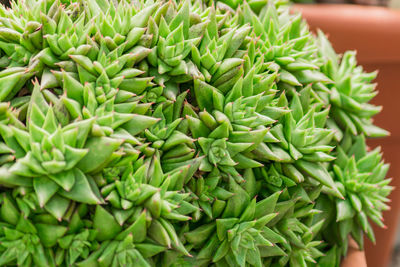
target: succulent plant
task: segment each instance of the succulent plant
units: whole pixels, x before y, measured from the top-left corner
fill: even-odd
[[[92,0],[86,1],[26,0],[13,2],[10,8],[0,7],[0,266],[302,266],[339,266],[341,257],[346,255],[348,236],[354,238],[362,249],[364,234],[375,240],[369,220],[384,228],[382,212],[388,209],[388,196],[392,189],[386,176],[388,165],[382,162],[380,151],[367,149],[365,138],[384,136],[387,132],[372,124],[372,117],[381,109],[368,103],[376,94],[372,81],[376,74],[365,73],[356,63],[354,52],[338,57],[323,34],[313,35],[299,14],[291,14],[286,1],[164,1]]]

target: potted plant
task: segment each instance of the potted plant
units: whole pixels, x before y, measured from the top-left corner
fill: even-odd
[[[389,166],[383,162],[380,151],[367,148],[365,138],[388,135],[386,131],[374,125],[371,118],[381,109],[367,102],[376,95],[372,82],[375,74],[365,72],[356,64],[354,52],[339,58],[324,35],[313,36],[300,16],[290,14],[288,3],[254,1],[237,6],[236,2],[188,1],[119,1],[97,0],[62,2],[55,0],[28,0],[14,2],[9,10],[1,6],[0,49],[0,186],[0,266],[339,266],[347,254],[344,264],[352,257],[355,245],[362,250],[364,234],[374,241],[374,234],[369,219],[382,227],[381,213],[389,208],[386,197],[393,190],[385,176]]]

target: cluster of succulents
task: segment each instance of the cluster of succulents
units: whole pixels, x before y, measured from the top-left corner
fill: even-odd
[[[356,63],[354,53],[337,56],[324,35],[314,36],[299,14],[291,14],[286,1],[219,2],[196,0],[171,1],[119,0],[62,1],[58,0],[20,0],[0,9],[0,266],[302,266],[338,266],[346,252],[349,235],[362,247],[364,233],[374,241],[370,220],[383,227],[382,212],[390,208],[385,204],[392,189],[386,176],[388,165],[383,163],[379,149],[371,151],[366,147],[365,137],[386,136],[385,131],[372,124],[372,116],[381,110],[367,102],[375,96],[373,80],[375,73],[365,73]]]

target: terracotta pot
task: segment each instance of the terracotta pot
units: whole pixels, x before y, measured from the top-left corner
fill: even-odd
[[[352,239],[350,237],[349,244],[349,248],[347,256],[342,260],[341,267],[367,267],[367,264],[364,251],[360,251],[358,246],[356,242]]]
[[[370,147],[382,146],[385,160],[392,164],[388,176],[394,178],[391,184],[396,187],[390,197],[392,201],[390,211],[384,213],[384,218],[387,230],[375,227],[376,242],[375,246],[366,240],[366,258],[369,266],[389,266],[391,254],[395,240],[400,210],[400,84],[398,80],[400,76],[400,10],[395,11],[380,7],[372,7],[349,5],[295,5],[293,9],[301,12],[313,30],[320,29],[327,33],[336,51],[341,53],[347,50],[357,50],[359,63],[368,71],[379,70],[379,74],[377,79],[379,94],[372,102],[378,105],[383,105],[383,111],[375,117],[375,124],[391,132],[391,136],[383,139],[368,140]]]

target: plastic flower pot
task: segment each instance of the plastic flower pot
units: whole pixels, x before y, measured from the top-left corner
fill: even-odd
[[[313,30],[320,29],[329,35],[329,38],[337,52],[343,52],[350,49],[357,51],[359,63],[368,71],[379,70],[379,74],[377,79],[379,95],[374,99],[374,103],[384,107],[382,112],[375,117],[375,124],[391,132],[391,136],[383,139],[377,139],[368,141],[371,147],[381,146],[384,152],[384,159],[391,164],[389,176],[394,178],[391,184],[397,188],[390,196],[392,209],[384,213],[385,223],[388,229],[382,229],[378,227],[374,229],[377,241],[375,246],[370,242],[366,240],[366,255],[368,266],[388,266],[389,264],[396,236],[400,210],[400,116],[399,105],[400,93],[398,79],[400,72],[400,11],[390,10],[386,8],[349,5],[295,5],[294,10],[301,12]],[[355,263],[347,266],[362,266]]]

